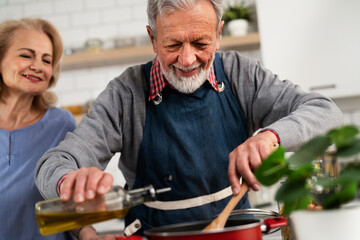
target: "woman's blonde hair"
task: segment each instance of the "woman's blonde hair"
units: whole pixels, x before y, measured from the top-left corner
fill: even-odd
[[[53,73],[51,78],[49,82],[48,89],[54,86],[58,80],[60,72],[60,60],[62,56],[63,52],[63,45],[61,37],[59,33],[55,27],[49,22],[43,19],[37,18],[23,18],[19,20],[7,20],[1,23],[0,24],[0,64],[3,59],[14,37],[14,33],[19,30],[26,29],[39,31],[45,33],[49,38],[52,43],[53,49],[53,59],[52,63],[53,69]],[[33,104],[37,107],[43,109],[47,109],[54,106],[56,102],[57,98],[53,92],[46,91],[40,95],[35,96]],[[4,83],[0,72],[0,96],[4,87]]]

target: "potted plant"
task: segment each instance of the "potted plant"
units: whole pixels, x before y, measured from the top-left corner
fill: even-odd
[[[246,35],[248,31],[249,23],[251,21],[252,11],[250,6],[245,6],[244,2],[235,1],[234,5],[229,5],[225,10],[223,15],[223,19],[227,27],[229,34],[233,36],[239,36]]]
[[[330,131],[324,135],[318,136],[303,145],[289,157],[286,157],[284,148],[280,147],[269,156],[255,172],[255,175],[261,184],[265,186],[269,186],[281,181],[280,186],[275,195],[276,201],[283,203],[283,214],[289,216],[290,222],[295,234],[296,240],[309,239],[360,239],[360,235],[356,228],[360,219],[360,207],[353,203],[356,196],[360,179],[360,165],[358,160],[358,156],[360,149],[359,128],[352,125],[347,125]],[[322,168],[326,167],[326,162],[330,162],[330,168],[326,171]],[[317,205],[316,209],[308,210],[310,204]],[[334,171],[338,166],[340,171]]]

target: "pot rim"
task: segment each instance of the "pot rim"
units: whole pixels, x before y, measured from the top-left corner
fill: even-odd
[[[269,217],[267,216],[274,217],[279,217],[283,216],[281,214],[277,212],[272,210],[262,209],[253,208],[250,208],[246,209],[236,209],[231,212],[230,216],[245,215],[256,215],[256,217],[254,218]]]
[[[236,231],[246,229],[253,228],[261,225],[261,221],[262,220],[253,218],[251,219],[230,219],[227,221],[236,221],[247,220],[247,221],[251,220],[253,222],[242,224],[237,225],[239,226],[232,226],[226,227],[222,229],[214,229],[206,231],[196,230],[182,231],[172,232],[166,231],[169,227],[174,228],[179,227],[183,227],[202,224],[200,225],[208,226],[206,225],[212,221],[205,220],[207,221],[199,221],[184,223],[175,224],[163,226],[155,228],[145,231],[145,235],[148,236],[152,237],[185,236],[191,236],[189,235],[196,236],[212,234],[228,232]],[[161,231],[162,228],[164,228],[164,232],[157,232],[157,231]],[[156,230],[156,232],[152,232],[155,231]]]

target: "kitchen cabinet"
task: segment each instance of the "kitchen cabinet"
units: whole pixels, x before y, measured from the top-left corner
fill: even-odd
[[[145,62],[151,60],[155,56],[151,45],[142,46],[121,48],[100,51],[95,53],[83,52],[64,56],[62,64],[62,70],[69,70],[85,68],[100,67],[110,65],[125,64],[141,62]],[[260,45],[260,38],[258,33],[254,32],[244,36],[238,37],[222,36],[220,43],[220,49],[225,50],[232,49],[241,51],[244,50],[249,50],[258,49]]]
[[[264,65],[283,79],[288,79],[297,84],[307,91],[316,91],[332,98],[340,98],[352,96],[360,96],[360,70],[359,63],[360,49],[359,45],[360,39],[360,29],[358,25],[360,21],[360,1],[356,0],[341,1],[335,0],[295,0],[291,1],[285,0],[256,0],[262,57]]]

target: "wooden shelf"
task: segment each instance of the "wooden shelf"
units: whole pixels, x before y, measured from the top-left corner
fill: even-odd
[[[113,65],[135,63],[141,62],[145,62],[151,60],[155,56],[151,45],[146,46],[128,47],[102,51],[94,53],[83,52],[70,55],[64,55],[62,65],[62,70],[69,70],[85,68],[97,67]],[[260,38],[258,33],[251,33],[245,36],[235,37],[225,36],[221,38],[220,47],[221,50],[228,50],[232,49],[242,51],[255,49],[259,48],[260,44]]]
[[[244,36],[238,37],[225,36],[221,38],[220,43],[220,50],[235,50],[242,51],[258,49],[260,46],[260,36],[258,32],[253,32],[255,33],[250,33]]]

